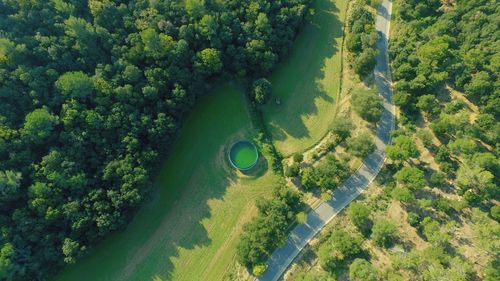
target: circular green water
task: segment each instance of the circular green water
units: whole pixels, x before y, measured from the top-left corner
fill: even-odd
[[[229,155],[229,159],[233,167],[243,171],[249,170],[255,166],[258,160],[258,152],[254,144],[248,141],[240,141],[232,145]]]

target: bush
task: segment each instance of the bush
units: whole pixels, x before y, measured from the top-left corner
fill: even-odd
[[[304,157],[303,156],[302,154],[298,153],[297,153],[293,155],[293,161],[296,163],[300,163],[302,162]]]
[[[286,169],[285,176],[288,177],[295,177],[299,176],[300,170],[300,165],[297,163],[293,163]]]
[[[446,179],[445,174],[444,174],[440,172],[433,172],[429,180],[430,185],[434,187],[439,187],[443,186],[446,182]]]
[[[392,198],[399,201],[406,203],[413,201],[415,198],[414,194],[408,189],[404,188],[394,188],[392,192],[391,193]]]
[[[426,129],[422,129],[424,130],[419,130],[417,133],[417,137],[421,140],[423,144],[426,148],[430,148],[433,144],[433,137],[432,133],[428,130]]]
[[[490,216],[495,220],[499,222],[500,222],[500,206],[496,205],[495,205],[490,208]]]
[[[407,222],[411,225],[411,226],[416,227],[420,224],[421,218],[417,213],[412,212],[408,212]]]
[[[267,79],[263,78],[262,78],[255,81],[252,86],[251,96],[253,101],[257,104],[261,105],[266,103],[271,95],[272,89],[272,85]]]
[[[375,281],[379,280],[378,273],[374,266],[369,262],[364,259],[359,259],[359,258],[354,260],[352,264],[349,267],[349,280],[354,281]]]
[[[252,272],[254,276],[258,277],[263,275],[267,268],[267,265],[265,264],[259,264],[254,266],[253,267]]]

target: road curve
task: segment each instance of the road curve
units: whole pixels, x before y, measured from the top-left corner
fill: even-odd
[[[284,245],[274,251],[267,263],[268,267],[266,271],[258,280],[263,281],[277,281],[299,253],[312,238],[343,209],[353,200],[364,191],[375,178],[384,164],[385,158],[385,147],[390,141],[391,132],[395,127],[395,107],[392,101],[391,76],[388,63],[388,43],[392,5],[392,0],[383,0],[381,5],[377,8],[376,29],[381,36],[381,38],[377,44],[379,51],[377,62],[374,72],[375,76],[375,82],[383,99],[383,104],[384,110],[382,114],[381,119],[377,125],[377,136],[375,140],[377,148],[375,152],[368,156],[364,161],[363,165],[342,184],[334,193],[331,199],[322,203],[315,209],[308,213],[307,218],[305,223],[297,225],[289,235]]]

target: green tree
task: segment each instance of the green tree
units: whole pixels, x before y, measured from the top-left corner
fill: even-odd
[[[412,167],[406,166],[399,171],[394,175],[395,180],[396,178],[397,183],[412,190],[424,188],[426,184],[425,176],[423,171],[416,167]]]
[[[196,66],[202,71],[210,75],[211,74],[216,74],[220,72],[223,66],[221,59],[220,53],[221,52],[216,49],[212,48],[207,48],[199,52],[197,56],[197,62]]]
[[[54,128],[58,121],[56,117],[49,113],[46,107],[42,108],[36,109],[26,115],[25,120],[23,127],[23,134],[36,143],[40,143],[47,139],[51,135]]]
[[[370,213],[370,209],[365,205],[361,203],[356,202],[352,202],[349,206],[347,210],[347,216],[356,227],[361,230],[361,232],[365,234],[369,232],[371,228],[372,224],[372,222],[369,217]]]
[[[392,140],[393,144],[387,146],[386,151],[387,156],[391,159],[395,161],[406,161],[412,158],[416,158],[420,156],[420,153],[414,141],[410,137],[403,135],[397,137]]]
[[[379,280],[378,273],[377,271],[371,263],[363,259],[357,258],[352,263],[349,267],[349,279],[353,281],[375,281]]]
[[[21,181],[22,177],[21,173],[8,170],[6,171],[0,171],[0,208],[4,204],[11,202],[17,199],[22,196],[20,188]]]
[[[347,150],[353,155],[357,157],[363,158],[374,152],[376,148],[373,138],[369,133],[365,132],[362,133],[355,137],[351,137],[347,142]]]
[[[435,116],[440,113],[439,103],[435,96],[431,94],[426,94],[428,95],[423,95],[418,98],[417,107],[424,112],[430,115],[431,116]]]
[[[360,76],[363,77],[371,73],[373,70],[376,64],[376,56],[378,55],[378,51],[374,49],[366,49],[358,56],[354,59],[353,66],[354,71]]]
[[[355,112],[361,117],[367,121],[372,123],[376,122],[380,119],[383,110],[382,105],[382,99],[377,92],[371,90],[369,91],[364,91],[354,92],[351,99],[351,103]]]
[[[55,83],[56,89],[67,99],[75,98],[76,99],[82,99],[86,98],[90,96],[93,90],[93,83],[90,77],[81,71],[76,71],[74,72],[67,72],[60,76]]]
[[[315,169],[314,169],[310,167],[305,167],[307,168],[302,169],[300,175],[301,181],[301,185],[306,189],[310,190],[318,187],[318,174]]]
[[[376,220],[373,226],[371,237],[376,244],[383,247],[387,248],[393,245],[393,244],[397,238],[397,229],[395,225],[391,222],[385,219]]]

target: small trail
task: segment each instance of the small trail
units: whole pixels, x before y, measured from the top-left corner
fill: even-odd
[[[264,281],[274,281],[278,280],[300,252],[309,242],[316,235],[342,210],[362,193],[375,178],[378,174],[385,162],[385,149],[391,140],[391,133],[395,126],[395,107],[392,101],[392,83],[389,65],[388,52],[388,45],[392,7],[392,0],[383,0],[377,9],[376,29],[381,38],[376,45],[380,52],[377,58],[377,64],[374,71],[375,82],[383,99],[383,106],[384,110],[381,118],[377,125],[375,142],[377,147],[376,151],[365,159],[362,166],[343,183],[334,193],[331,199],[322,203],[317,207],[309,212],[305,223],[297,225],[288,236],[285,245],[275,250],[267,262],[268,267],[265,273],[257,280]]]

